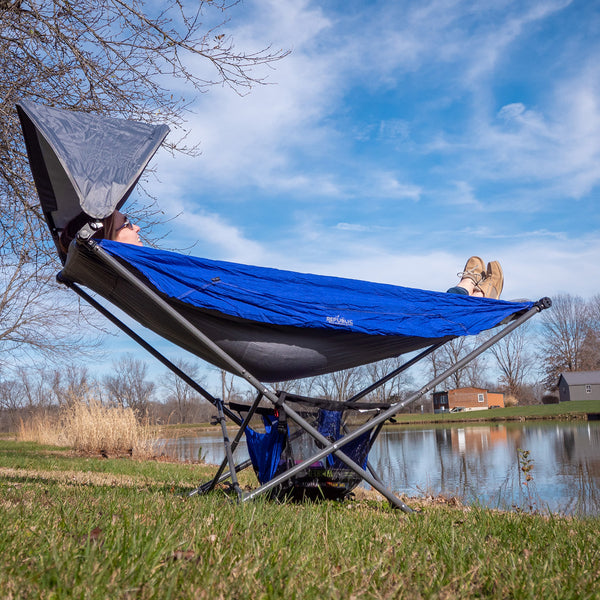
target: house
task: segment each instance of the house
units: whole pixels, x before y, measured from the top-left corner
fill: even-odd
[[[487,395],[488,399],[488,408],[504,408],[505,406],[504,397],[504,393],[498,392],[492,392],[488,391]]]
[[[440,392],[433,393],[433,404],[435,413],[464,410],[467,411],[478,410],[482,410],[490,408],[504,407],[504,394],[497,392],[491,392],[482,388],[469,387]]]
[[[560,402],[566,401],[589,400],[600,400],[600,371],[577,371],[573,372],[564,372],[560,374],[558,384],[559,396]]]

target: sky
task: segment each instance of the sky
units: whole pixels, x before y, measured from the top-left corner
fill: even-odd
[[[600,3],[588,0],[472,1],[451,0],[375,1],[246,0],[230,9],[224,30],[241,50],[258,50],[268,45],[292,51],[285,59],[254,73],[268,82],[243,96],[218,85],[193,100],[185,122],[186,144],[199,144],[200,155],[191,157],[159,151],[152,163],[155,173],[146,184],[169,220],[167,245],[203,257],[443,291],[457,283],[457,274],[471,255],[501,262],[505,276],[503,299],[538,298],[568,293],[588,298],[600,292]],[[130,349],[122,339],[113,341],[113,354]],[[211,74],[206,63],[189,64],[197,72]],[[172,140],[185,132],[172,131]]]
[[[226,29],[240,49],[281,48],[292,51],[288,57],[255,73],[269,83],[241,96],[226,87],[214,87],[194,101],[186,121],[187,143],[198,143],[201,154],[192,158],[160,151],[153,163],[157,177],[149,184],[170,221],[168,245],[212,258],[438,290],[453,286],[469,255],[500,261],[505,275],[504,299],[537,298],[565,292],[588,297],[600,292],[600,36],[600,2],[590,1],[471,2],[456,0],[367,2],[363,1],[247,0],[229,10]],[[191,67],[202,73],[208,66],[199,62]]]

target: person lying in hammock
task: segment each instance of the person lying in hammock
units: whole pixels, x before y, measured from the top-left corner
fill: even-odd
[[[503,287],[503,272],[499,262],[493,261],[486,264],[480,257],[472,256],[467,260],[464,270],[458,274],[461,279],[457,285],[447,290],[448,293],[498,299]],[[143,246],[139,236],[140,227],[129,220],[128,216],[117,210],[108,217],[102,220],[104,227],[92,236],[97,239],[106,239],[134,245]],[[65,226],[60,236],[60,245],[66,255],[70,243],[84,225],[90,221],[89,216],[82,212]]]
[[[108,217],[102,219],[103,227],[92,236],[95,239],[106,239],[134,245],[143,246],[143,244],[139,237],[140,227],[130,222],[128,216],[116,210]],[[59,240],[60,246],[62,251],[67,254],[69,245],[82,227],[93,220],[86,213],[82,212],[66,224],[62,231]]]

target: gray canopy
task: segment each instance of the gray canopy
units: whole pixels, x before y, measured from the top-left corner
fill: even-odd
[[[60,230],[73,218],[83,211],[93,218],[101,219],[108,216],[123,204],[133,189],[147,164],[159,147],[169,131],[167,125],[155,125],[54,108],[23,100],[17,107],[23,130],[33,176],[44,214],[55,240]]]

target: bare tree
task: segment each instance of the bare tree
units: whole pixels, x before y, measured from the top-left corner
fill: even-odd
[[[17,372],[18,378],[21,383],[23,407],[32,412],[50,407],[52,403],[52,398],[49,387],[49,382],[44,371],[38,371],[34,373],[21,367]]]
[[[47,255],[33,247],[27,250],[22,246],[18,253],[12,253],[9,249],[0,247],[0,366],[7,367],[13,365],[16,354],[20,358],[23,353],[35,352],[39,356],[51,357],[53,361],[62,360],[71,356],[74,348],[82,349],[84,337],[80,332],[78,305],[75,295],[59,288],[55,281],[56,266]],[[96,348],[96,342],[87,338],[87,352]]]
[[[379,380],[402,364],[402,357],[396,357],[337,372],[302,379],[277,382],[271,384],[272,388],[279,391],[294,393],[308,397],[314,396],[336,401],[343,401],[347,400],[367,386]],[[405,387],[411,383],[411,378],[405,374],[401,374],[379,387],[367,397],[374,402],[382,403],[387,402],[393,397],[397,399],[403,396]]]
[[[244,387],[240,388],[237,384],[242,383],[242,387],[245,382],[238,377],[224,370],[220,369],[221,385],[221,397],[226,404],[232,401],[250,401],[256,393],[254,388]],[[282,389],[277,387],[276,387],[273,389]]]
[[[588,303],[590,323],[590,325],[596,332],[600,332],[600,294],[597,294],[590,299]]]
[[[398,401],[403,399],[406,393],[406,389],[413,382],[409,375],[403,373],[380,386],[369,395],[369,398],[378,403],[385,403],[391,400]],[[365,366],[366,381],[367,385],[375,383],[380,380],[388,374],[402,365],[403,359],[400,357],[385,359]]]
[[[581,365],[581,370],[600,370],[600,295],[596,295],[587,302],[587,308],[588,328],[582,344],[581,352],[582,356]]]
[[[148,407],[155,389],[155,383],[147,380],[148,368],[144,361],[136,359],[131,355],[124,355],[120,360],[113,363],[113,373],[104,377],[104,384],[110,401],[120,406],[132,408],[140,418],[147,415]]]
[[[534,358],[530,350],[529,342],[531,338],[531,324],[526,323],[503,338],[489,349],[490,354],[494,357],[496,365],[500,371],[500,377],[499,381],[509,395],[520,399],[522,390],[527,376],[531,373],[534,365]]]
[[[69,364],[63,368],[57,369],[47,376],[52,380],[50,385],[55,402],[60,406],[70,405],[74,402],[87,401],[95,389],[95,381],[90,375],[87,367],[74,364]]]
[[[53,396],[51,388],[52,382],[51,374],[44,370],[19,368],[11,372],[12,378],[7,380],[0,378],[0,407],[2,415],[2,425],[4,429],[16,430],[21,422],[33,416],[44,417],[57,409],[57,405],[53,402]]]
[[[600,370],[600,332],[594,329],[590,328],[587,332],[583,341],[581,349],[581,358],[580,369],[587,371]]]
[[[355,394],[359,389],[359,387],[364,378],[364,367],[355,367],[319,376],[314,379],[314,388],[318,394],[325,398],[330,400],[343,401],[347,400]]]
[[[8,379],[0,378],[0,423],[3,431],[13,431],[17,429],[22,413],[21,413],[23,405],[24,397],[22,386],[18,380],[14,379]]]
[[[194,421],[198,416],[198,408],[201,406],[206,407],[208,413],[212,413],[212,406],[206,400],[184,381],[179,377],[169,370],[165,374],[163,381],[163,385],[167,392],[166,402],[174,406],[175,418],[178,423],[189,423]],[[183,360],[175,361],[176,366],[182,371],[201,385],[204,383],[204,378],[199,376],[199,371],[197,363],[193,363]]]
[[[581,297],[564,294],[553,297],[553,307],[542,314],[542,356],[546,387],[550,390],[556,390],[559,374],[564,371],[576,371],[584,368],[584,341],[589,334],[591,321],[589,307]]]
[[[24,99],[73,110],[168,124],[179,130],[181,139],[170,142],[170,148],[193,153],[195,149],[185,147],[184,118],[192,97],[215,84],[226,85],[242,95],[262,80],[255,70],[260,65],[267,65],[285,56],[287,52],[268,48],[247,53],[237,50],[225,27],[225,14],[233,13],[238,2],[223,0],[174,0],[145,4],[139,0],[5,0],[0,3],[0,250],[0,278],[4,292],[0,307],[0,350],[5,354],[17,347],[27,346],[50,353],[52,344],[67,344],[74,348],[80,339],[67,324],[77,313],[75,304],[56,302],[51,313],[55,324],[51,331],[45,316],[57,264],[52,259],[54,251],[40,212],[27,158],[15,104]],[[150,219],[152,200],[147,200],[145,213]]]
[[[0,407],[3,417],[3,425],[6,429],[7,417],[10,429],[14,430],[21,420],[36,415],[42,416],[53,412],[62,406],[66,406],[78,401],[86,401],[95,390],[95,381],[89,376],[87,368],[71,364],[59,370],[52,371],[47,369],[32,368],[28,369],[20,367],[0,373]]]
[[[475,346],[473,339],[465,337],[458,337],[449,341],[436,351],[429,355],[428,359],[430,367],[430,373],[432,377],[436,377],[455,364],[473,350]],[[486,382],[483,373],[484,358],[480,356],[470,362],[468,365],[452,374],[444,385],[450,386],[455,389],[472,386],[473,387],[486,387]]]

